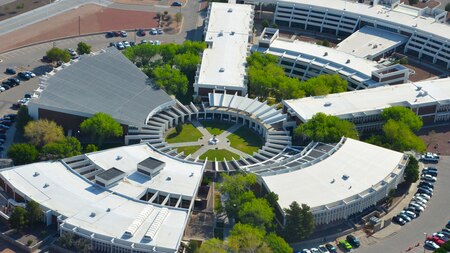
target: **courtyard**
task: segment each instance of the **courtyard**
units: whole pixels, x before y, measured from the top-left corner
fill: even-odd
[[[196,121],[184,123],[181,130],[177,133],[175,128],[170,129],[166,132],[165,139],[173,149],[177,149],[177,152],[186,155],[190,155],[194,158],[198,157],[202,160],[215,161],[213,160],[222,161],[224,160],[229,161],[233,159],[238,160],[252,155],[262,147],[264,142],[263,138],[249,128],[240,124],[236,124],[228,121],[208,120],[204,121]]]

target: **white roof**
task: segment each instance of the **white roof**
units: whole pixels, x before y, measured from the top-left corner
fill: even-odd
[[[134,243],[149,249],[154,246],[176,250],[183,235],[189,213],[188,209],[157,205],[135,199],[135,195],[127,196],[127,192],[117,188],[117,193],[107,190],[94,184],[65,167],[62,162],[42,162],[6,169],[0,172],[1,176],[20,193],[36,201],[46,208],[66,217],[64,226],[75,227],[81,231],[87,230],[87,233],[105,237],[109,240],[117,238],[127,243]],[[166,167],[161,174],[162,178],[170,172],[173,178],[171,182],[167,182],[168,186],[163,186],[161,178],[155,178],[155,183],[147,182],[145,187],[166,190],[170,192],[179,192],[193,195],[192,188],[197,187],[200,181],[202,170],[201,165],[193,166],[180,162],[165,160]],[[112,153],[124,155],[120,163],[114,164],[127,172],[131,170],[128,166],[135,160],[134,169],[140,160],[139,156],[143,155],[144,151],[138,150],[146,145],[137,145],[118,148],[89,155],[100,165],[110,166],[109,159]],[[129,238],[124,236],[125,232],[143,210],[150,206],[153,210],[149,215],[143,219],[133,237]],[[158,228],[152,241],[142,241],[144,236],[151,227]],[[161,210],[169,209],[164,221],[155,223],[155,219]],[[183,178],[186,174],[185,170],[197,172],[191,181],[190,177]],[[153,152],[148,152],[146,158],[150,155],[158,159],[164,160]],[[122,182],[118,185],[129,184],[129,182]],[[125,155],[134,156],[128,159]],[[136,181],[131,184],[140,185]],[[181,177],[185,182],[181,183]],[[132,191],[133,195],[138,191]]]
[[[372,72],[379,69],[376,62],[355,56],[351,54],[334,49],[335,48],[326,47],[311,43],[297,40],[292,41],[288,41],[278,38],[271,43],[269,48],[265,52],[278,56],[282,56],[293,59],[298,57],[304,59],[301,61],[313,61],[315,65],[322,65],[329,69],[337,71],[347,76],[354,74],[355,78],[359,81],[369,80],[371,76]]]
[[[105,170],[109,169],[113,167],[125,172],[127,174],[126,179],[110,189],[134,198],[140,197],[148,188],[157,191],[179,195],[193,197],[199,182],[202,176],[202,168],[200,165],[187,162],[183,162],[161,154],[153,150],[146,144],[125,146],[88,154],[86,156],[94,163]],[[136,171],[138,163],[148,158],[152,157],[166,163],[164,168],[152,179]],[[117,160],[118,155],[121,159]]]
[[[245,66],[248,49],[249,34],[251,31],[253,15],[252,5],[220,3],[212,3],[209,15],[207,30],[205,37],[205,41],[212,45],[204,50],[199,74],[197,82],[199,86],[219,86],[245,88],[244,78],[246,74],[245,70]]]
[[[304,121],[311,119],[316,113],[321,112],[343,118],[349,118],[351,113],[370,112],[378,112],[383,109],[391,106],[398,105],[408,106],[412,107],[424,104],[435,103],[439,102],[450,103],[450,78],[439,79],[414,83],[409,83],[391,86],[385,86],[376,88],[339,93],[324,96],[310,97],[283,101],[284,104],[291,108],[296,115]]]
[[[368,26],[364,26],[364,27],[354,33],[348,37],[336,46],[337,50],[363,58],[370,56],[375,56],[387,51],[400,45],[407,41],[408,37],[395,33],[383,30]]]
[[[335,0],[331,1],[327,0],[285,0],[281,1],[265,0],[261,0],[264,2],[276,2],[297,3],[305,5],[311,5],[327,9],[333,9],[349,13],[353,13],[355,15],[361,15],[375,19],[382,20],[387,23],[402,27],[407,27],[412,31],[416,30],[425,32],[433,35],[434,36],[446,39],[450,39],[450,26],[442,23],[436,22],[434,18],[414,15],[418,12],[414,11],[405,11],[408,7],[400,6],[391,10],[390,8],[380,5],[371,6],[367,4],[342,0]]]
[[[403,154],[398,152],[383,148],[363,142],[347,138],[345,142],[335,153],[321,161],[308,167],[291,172],[268,176],[261,177],[269,190],[275,192],[279,197],[278,202],[281,208],[288,208],[291,203],[295,201],[309,205],[312,209],[351,197],[363,192],[377,184],[390,175],[390,173],[397,169],[397,165],[403,160]],[[349,176],[348,180],[343,180],[343,175]]]

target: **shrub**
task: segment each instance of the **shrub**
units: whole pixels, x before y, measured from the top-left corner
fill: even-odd
[[[31,240],[30,238],[27,242],[27,246],[31,246],[33,242],[32,238]]]

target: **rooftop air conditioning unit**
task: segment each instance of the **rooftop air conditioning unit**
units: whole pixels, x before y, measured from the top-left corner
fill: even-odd
[[[346,64],[350,63],[350,59],[347,59]]]
[[[229,8],[227,12],[231,13],[233,10],[232,8]]]
[[[224,72],[225,71],[225,67],[224,69],[223,67],[219,69],[219,72]]]
[[[327,102],[323,105],[326,107],[328,107],[332,105],[332,103],[331,102]]]

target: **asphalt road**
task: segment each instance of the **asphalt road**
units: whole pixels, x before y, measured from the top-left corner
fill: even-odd
[[[436,185],[432,199],[427,203],[427,207],[420,217],[412,221],[404,226],[397,232],[368,246],[358,249],[357,252],[364,253],[376,253],[383,252],[396,253],[405,252],[410,247],[414,248],[408,252],[413,253],[424,252],[423,244],[425,236],[424,233],[431,234],[441,230],[450,219],[450,194],[450,156],[441,157],[441,161],[437,164],[429,164],[425,165],[433,166],[438,168],[439,172]],[[422,245],[418,247],[414,247],[419,241]],[[431,250],[426,249],[426,252],[431,252]]]

